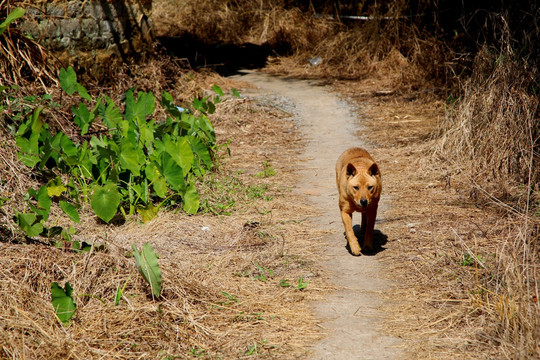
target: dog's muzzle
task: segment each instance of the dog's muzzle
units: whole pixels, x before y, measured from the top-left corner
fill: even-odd
[[[361,207],[367,207],[368,203],[368,200],[366,199],[361,199],[358,204]]]

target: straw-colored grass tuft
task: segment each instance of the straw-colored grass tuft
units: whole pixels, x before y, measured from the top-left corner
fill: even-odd
[[[443,136],[441,142],[442,153],[453,161],[462,160],[470,163],[470,169],[463,169],[477,187],[481,188],[496,197],[514,202],[519,209],[523,209],[531,205],[529,195],[540,190],[534,187],[540,180],[540,174],[537,170],[540,159],[540,100],[532,88],[540,75],[537,69],[527,67],[509,54],[494,54],[485,48],[477,55],[472,77],[463,84],[463,93],[456,106],[447,116],[441,125]]]

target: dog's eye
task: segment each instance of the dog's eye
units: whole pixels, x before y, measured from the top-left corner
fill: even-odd
[[[373,188],[373,186],[368,186],[368,190],[371,191]]]
[[[356,191],[360,190],[359,189],[359,187],[357,186],[353,186],[353,189]]]

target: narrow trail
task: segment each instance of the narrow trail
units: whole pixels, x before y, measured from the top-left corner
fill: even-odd
[[[380,329],[384,315],[381,311],[382,293],[387,290],[389,285],[381,276],[382,266],[376,256],[351,256],[345,247],[344,231],[339,214],[335,181],[335,163],[339,155],[350,146],[366,146],[355,134],[361,125],[356,119],[349,105],[328,89],[312,81],[285,79],[254,72],[247,72],[235,78],[256,86],[258,95],[277,95],[285,97],[295,105],[299,122],[299,131],[306,140],[307,144],[301,157],[299,170],[301,182],[295,190],[306,195],[313,205],[322,210],[322,215],[314,220],[322,229],[332,231],[326,240],[326,253],[329,259],[325,265],[331,272],[330,281],[337,285],[340,289],[321,302],[313,304],[315,313],[322,321],[322,326],[327,336],[314,347],[311,359],[400,359],[402,354],[399,339],[383,335]],[[384,198],[384,171],[383,173],[383,190],[376,228],[384,221],[385,211],[388,205]],[[358,224],[359,214],[353,218],[353,224]],[[384,238],[384,234],[378,234]]]

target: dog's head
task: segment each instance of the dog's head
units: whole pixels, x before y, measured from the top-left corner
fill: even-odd
[[[381,175],[377,164],[371,160],[367,159],[363,159],[361,162],[349,163],[346,168],[347,184],[349,194],[353,198],[356,205],[360,209],[368,207],[374,200],[378,200],[380,196],[382,186],[381,181]]]

